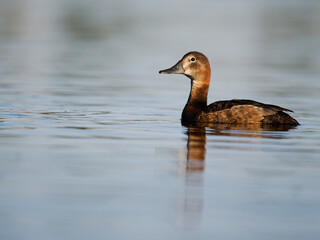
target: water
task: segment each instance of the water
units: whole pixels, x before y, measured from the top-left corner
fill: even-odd
[[[279,3],[275,1],[178,2],[150,1],[46,1],[0,1],[0,239],[250,239],[318,239],[320,218],[320,157],[320,97],[320,56],[320,4],[315,1],[287,1]],[[213,78],[209,94],[209,102],[223,99],[247,98],[279,105],[296,111],[293,115],[302,125],[289,130],[233,129],[217,126],[213,128],[187,128],[180,125],[180,115],[188,96],[190,80],[180,75],[159,75],[157,71],[172,66],[189,50],[197,50],[206,54],[213,65]]]

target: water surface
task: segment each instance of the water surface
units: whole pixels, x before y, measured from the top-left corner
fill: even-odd
[[[180,2],[144,1],[46,1],[0,1],[0,239],[250,239],[318,239],[320,234],[320,161],[320,97],[320,48],[320,5],[315,1],[287,1],[279,3],[275,1]],[[187,128],[180,125],[180,115],[188,96],[190,84],[186,77],[177,75],[158,75],[158,70],[172,66],[189,50],[203,51],[213,65],[213,79],[209,94],[209,102],[223,99],[246,98],[282,106],[296,111],[293,115],[302,125],[292,129],[247,129],[218,126],[203,128]]]

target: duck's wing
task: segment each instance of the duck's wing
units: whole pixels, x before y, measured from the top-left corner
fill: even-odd
[[[205,110],[199,117],[201,121],[206,121],[216,123],[226,123],[230,124],[239,123],[253,123],[276,124],[281,124],[300,125],[297,121],[286,113],[285,111],[293,112],[291,110],[274,105],[262,103],[250,100],[241,100],[235,99],[228,101],[221,101],[215,102],[209,105]]]
[[[293,112],[293,111],[288,109],[277,106],[276,105],[266,104],[259,102],[251,100],[243,99],[234,99],[232,100],[222,101],[218,101],[211,104],[207,106],[206,111],[207,113],[230,109],[233,107],[245,105],[250,106],[252,106],[264,109],[267,114],[265,115],[268,115],[276,113],[282,111]]]

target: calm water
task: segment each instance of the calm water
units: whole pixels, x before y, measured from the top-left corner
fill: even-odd
[[[320,4],[316,1],[256,1],[203,1],[116,1],[54,1],[21,0],[17,1],[0,1],[0,239],[264,239],[319,239],[320,235],[320,46]],[[180,115],[188,96],[190,82],[185,76],[158,75],[158,70],[172,66],[189,50],[203,51],[213,64],[213,79],[209,94],[209,103],[220,99],[247,98],[279,105],[294,110],[294,116],[302,125],[291,130],[229,129],[222,126],[212,128],[187,128],[180,125]]]

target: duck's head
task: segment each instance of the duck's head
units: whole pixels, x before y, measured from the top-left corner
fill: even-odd
[[[183,74],[187,76],[192,80],[202,79],[206,79],[210,80],[210,76],[211,72],[210,68],[210,64],[206,56],[199,52],[193,51],[184,55],[183,58],[172,67],[171,68],[159,71],[160,74]]]

